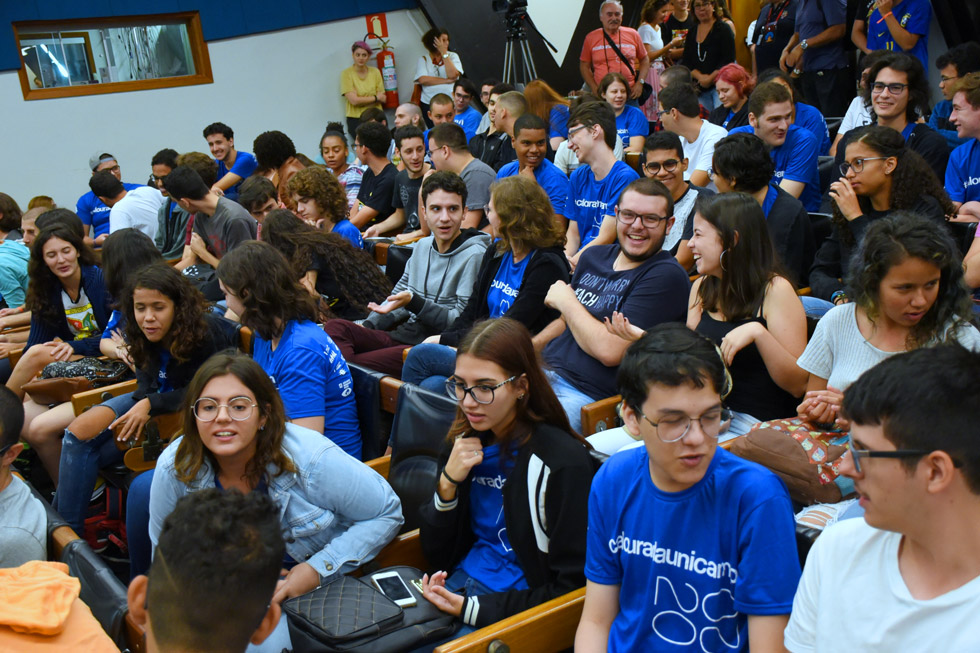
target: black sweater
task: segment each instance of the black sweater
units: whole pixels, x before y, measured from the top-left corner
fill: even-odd
[[[503,487],[503,508],[508,537],[529,588],[466,597],[462,613],[464,622],[480,628],[584,586],[588,498],[597,460],[580,442],[558,428],[545,424],[537,424],[531,437],[517,452],[515,463]],[[470,483],[468,479],[459,486],[456,499],[439,510],[434,499],[421,507],[421,545],[427,561],[441,569],[454,569],[468,553],[475,541],[471,526],[470,505]],[[440,469],[448,458],[448,452],[441,457]]]
[[[569,282],[570,276],[569,265],[560,245],[533,251],[525,271],[519,292],[513,303],[504,316],[518,321],[525,325],[533,335],[537,333],[559,316],[558,311],[544,306],[544,299],[551,285],[558,280]],[[491,244],[483,257],[474,290],[462,312],[448,329],[440,336],[440,345],[456,346],[474,324],[481,320],[489,318],[490,313],[487,298],[492,283],[502,262],[504,254],[498,253],[495,245]]]

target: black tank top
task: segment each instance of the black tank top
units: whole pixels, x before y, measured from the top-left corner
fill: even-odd
[[[729,369],[733,382],[732,390],[725,400],[725,405],[732,410],[750,415],[760,420],[766,420],[784,418],[795,416],[798,400],[778,386],[771,377],[759,350],[754,343],[739,351],[735,356]],[[708,337],[720,346],[722,340],[729,332],[742,325],[754,322],[767,326],[765,319],[761,316],[730,322],[720,321],[711,317],[707,311],[703,311],[696,331]]]

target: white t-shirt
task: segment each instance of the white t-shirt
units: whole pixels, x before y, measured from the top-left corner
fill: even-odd
[[[446,74],[445,65],[437,66],[433,64],[430,56],[427,54],[420,57],[418,61],[414,81],[418,82],[419,77],[426,76],[445,78]],[[454,82],[447,82],[449,83],[428,86],[422,85],[421,102],[425,104],[430,104],[431,98],[440,93],[444,93],[452,98]],[[450,58],[454,64],[458,72],[462,75],[464,71],[459,58],[457,54],[453,52],[448,52],[446,56]]]
[[[854,129],[870,124],[872,120],[869,110],[862,97],[859,95],[852,99],[838,130],[838,134],[842,135]]]
[[[662,34],[659,26],[652,26],[644,22],[637,30],[643,43],[656,51],[663,49],[664,45],[662,38]],[[652,60],[655,61],[662,61],[662,56]]]
[[[728,135],[727,129],[702,119],[702,126],[696,141],[690,143],[682,136],[678,134],[683,146],[684,154],[690,163],[684,175],[684,180],[689,180],[692,173],[696,170],[707,172],[711,169],[715,143]]]
[[[912,597],[902,577],[898,564],[898,550],[902,534],[872,528],[862,519],[848,519],[833,525],[820,536],[810,551],[794,601],[790,621],[784,633],[784,645],[793,653],[816,652],[837,653],[841,651],[856,652],[903,651],[957,653],[975,653],[980,647],[980,576],[958,588],[931,600],[919,600]]]
[[[575,153],[569,147],[567,139],[561,143],[556,151],[554,163],[560,169],[568,176],[581,165]],[[614,154],[618,160],[623,161],[625,156],[622,140],[618,136],[615,140]]]
[[[158,225],[158,215],[160,207],[164,204],[165,198],[158,189],[147,186],[142,186],[128,191],[126,195],[110,209],[110,233],[126,228],[134,228],[146,234],[151,240],[155,237]]]
[[[27,485],[15,476],[0,494],[0,568],[17,567],[29,561],[46,559],[47,525],[47,515],[43,504],[32,493]]]

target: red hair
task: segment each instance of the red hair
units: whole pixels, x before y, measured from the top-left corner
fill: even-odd
[[[746,97],[750,95],[755,86],[755,79],[740,65],[736,63],[731,63],[722,67],[719,71],[715,81],[721,80],[735,87],[741,96]]]

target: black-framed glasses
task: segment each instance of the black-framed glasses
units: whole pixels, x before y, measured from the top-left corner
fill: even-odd
[[[633,225],[638,218],[641,219],[642,225],[647,228],[655,228],[668,217],[654,214],[640,214],[630,210],[624,209],[617,209],[616,216],[618,222],[625,225]]]
[[[892,83],[874,82],[872,86],[872,93],[880,93],[887,89],[891,95],[897,95],[902,93],[910,85],[905,83]]]
[[[667,172],[670,173],[675,171],[680,162],[678,159],[669,159],[662,162],[647,162],[644,167],[648,171],[652,174],[656,174],[660,171],[661,167]]]
[[[685,414],[666,417],[659,422],[654,422],[640,412],[641,417],[654,427],[658,437],[663,443],[672,443],[683,439],[688,433],[693,422],[698,422],[702,431],[707,436],[716,439],[720,436],[723,426],[732,419],[732,412],[728,408],[721,407],[710,410],[695,419]]]
[[[860,458],[890,458],[894,459],[922,457],[932,452],[931,451],[914,449],[904,449],[884,451],[861,449],[856,448],[854,444],[852,435],[848,433],[848,444],[855,470],[859,473],[863,473],[860,462]]]
[[[851,162],[846,161],[840,164],[839,168],[842,175],[846,176],[849,170],[853,169],[857,173],[863,172],[864,165],[866,161],[884,160],[890,157],[867,157],[865,158],[858,158]]]
[[[0,449],[0,457],[1,457],[6,454],[6,452],[12,448],[16,442],[9,444],[8,445],[1,448]]]
[[[960,78],[960,76],[955,76],[949,77],[945,76],[941,76],[940,81],[945,84]]]
[[[468,393],[475,402],[485,405],[490,404],[494,401],[495,394],[495,390],[517,379],[519,375],[515,375],[495,385],[482,384],[478,384],[468,387],[456,379],[451,377],[446,380],[446,390],[449,397],[462,403]]]
[[[249,397],[239,396],[229,400],[227,404],[221,404],[210,398],[201,398],[196,401],[193,407],[193,412],[198,420],[204,422],[212,422],[217,418],[222,407],[226,408],[231,419],[237,421],[243,421],[248,419],[252,416],[253,410],[257,405]]]
[[[587,127],[583,125],[579,125],[568,130],[568,137],[570,140],[572,136],[578,133],[583,130],[587,129]]]

